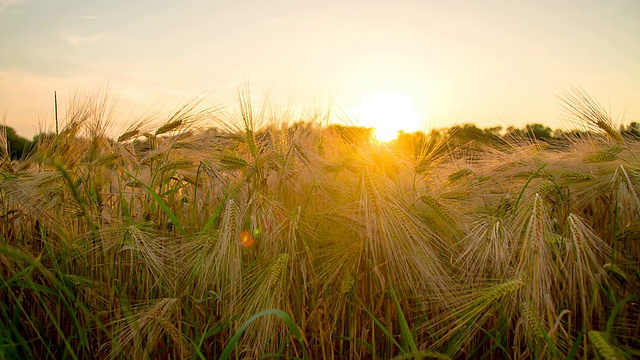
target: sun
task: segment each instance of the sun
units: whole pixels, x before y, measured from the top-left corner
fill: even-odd
[[[395,139],[400,131],[411,132],[420,130],[422,126],[422,122],[420,117],[414,107],[412,98],[406,95],[395,93],[376,93],[367,97],[360,103],[353,107],[352,112],[355,119],[362,126],[375,128],[375,137],[380,141],[386,142]]]

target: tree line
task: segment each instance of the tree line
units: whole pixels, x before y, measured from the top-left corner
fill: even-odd
[[[541,141],[561,145],[568,142],[572,138],[583,138],[589,136],[590,132],[586,130],[554,130],[542,124],[535,123],[526,125],[522,128],[511,126],[504,128],[499,126],[495,127],[479,128],[473,124],[464,124],[442,129],[435,129],[427,133],[419,131],[411,133],[400,131],[395,139],[390,144],[394,149],[419,155],[429,143],[436,143],[440,140],[446,139],[447,146],[452,147],[480,145],[493,145],[498,146],[524,140]],[[0,125],[0,141],[12,160],[23,159],[41,140],[54,138],[55,134],[47,133],[39,134],[30,140],[17,134],[13,128]],[[334,124],[327,127],[340,134],[349,142],[357,143],[373,138],[373,128]],[[620,130],[622,136],[640,138],[640,123],[632,122],[626,125],[621,125]],[[299,123],[292,126],[301,126]]]

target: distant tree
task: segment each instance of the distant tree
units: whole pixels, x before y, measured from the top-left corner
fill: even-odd
[[[463,124],[454,126],[448,129],[449,136],[461,145],[463,145],[473,141],[482,141],[484,138],[484,131],[473,124]]]
[[[541,124],[527,124],[522,130],[513,126],[508,127],[503,137],[505,139],[511,141],[516,141],[520,139],[531,139],[544,141],[548,141],[554,139],[554,132],[552,129]]]
[[[347,126],[338,124],[334,124],[327,127],[330,131],[334,131],[348,143],[353,144],[360,144],[363,142],[367,142],[372,139],[374,128],[369,128],[357,126]]]
[[[54,146],[56,137],[55,133],[40,133],[34,136],[32,141],[35,147],[42,146]]]
[[[565,136],[565,132],[561,129],[555,129],[553,132],[552,136],[557,139],[560,139],[564,137]]]
[[[412,133],[408,133],[401,130],[398,134],[397,138],[391,143],[392,148],[399,151],[416,156],[420,154],[424,146],[425,142],[425,135],[423,132],[419,131]]]
[[[539,140],[547,141],[553,138],[552,133],[552,129],[541,124],[527,124],[525,127],[524,132],[527,137]]]
[[[625,137],[640,138],[640,123],[636,122],[631,122],[630,124],[626,126],[626,128],[622,125],[621,134]]]
[[[486,128],[483,130],[484,134],[485,137],[490,138],[500,138],[503,129],[502,126],[496,126],[494,127]]]
[[[473,124],[464,124],[460,126],[454,126],[446,130],[454,145],[465,145],[471,143],[478,145],[488,145],[493,147],[503,145],[505,143],[501,135],[502,131],[502,127],[499,126],[482,129]]]
[[[521,139],[525,137],[524,134],[523,130],[520,129],[514,126],[509,126],[506,130],[504,135],[503,136],[504,139],[513,140],[517,139]]]
[[[0,133],[3,137],[6,134],[8,149],[11,159],[19,159],[23,158],[31,148],[32,144],[29,140],[18,135],[13,128],[5,126],[0,126]]]

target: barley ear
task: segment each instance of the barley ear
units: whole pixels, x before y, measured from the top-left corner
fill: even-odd
[[[625,358],[619,355],[616,349],[607,339],[608,336],[604,333],[599,331],[592,330],[588,332],[588,337],[593,344],[597,354],[601,357],[606,360],[620,360]]]

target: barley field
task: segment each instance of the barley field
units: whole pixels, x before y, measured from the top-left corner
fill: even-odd
[[[103,98],[93,97],[76,103],[62,119],[59,133],[39,136],[35,148],[21,160],[11,160],[5,141],[0,148],[0,358],[125,359],[473,359],[620,359],[640,356],[640,138],[624,136],[600,105],[583,92],[575,91],[564,97],[565,108],[588,133],[557,144],[521,138],[501,143],[452,147],[446,137],[426,137],[417,152],[396,150],[348,127],[324,126],[322,114],[295,124],[280,122],[264,109],[254,107],[247,96],[240,96],[236,111],[199,107],[196,101],[165,117],[157,115],[137,121],[116,138],[107,137],[111,115]]]

